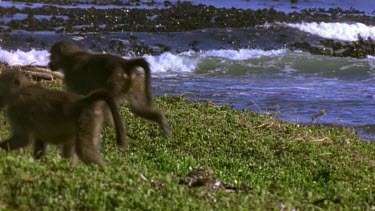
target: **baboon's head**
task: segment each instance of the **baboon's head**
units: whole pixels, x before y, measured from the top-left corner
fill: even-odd
[[[27,78],[25,74],[24,74],[18,70],[12,69],[6,69],[0,76],[0,108],[2,108],[8,105],[14,97],[14,96],[18,95],[20,89],[26,85],[30,84],[30,82]]]
[[[70,55],[81,50],[78,46],[73,43],[69,41],[60,41],[58,42],[57,42],[51,47],[50,52],[50,61],[48,65],[51,70],[53,71],[57,71],[61,69],[63,69],[65,62],[66,62],[65,57]]]

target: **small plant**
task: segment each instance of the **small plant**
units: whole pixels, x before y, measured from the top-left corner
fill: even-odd
[[[0,150],[0,210],[179,210],[312,210],[371,210],[375,205],[374,190],[373,186],[375,175],[375,144],[358,139],[353,134],[339,128],[320,124],[304,125],[283,121],[273,116],[245,110],[241,111],[232,109],[228,106],[218,106],[211,102],[199,103],[187,100],[184,96],[165,96],[155,97],[155,104],[165,111],[165,116],[170,122],[173,132],[172,136],[165,136],[157,125],[134,116],[126,105],[121,107],[121,115],[128,126],[128,132],[130,139],[129,150],[125,152],[119,150],[114,140],[114,130],[107,128],[103,130],[101,138],[101,151],[108,164],[102,167],[79,164],[74,167],[60,157],[56,147],[51,147],[48,154],[40,160],[31,159],[31,149],[10,153]],[[0,139],[6,139],[9,134],[4,112],[0,112]],[[52,88],[62,89],[62,83],[52,82],[42,83]],[[326,115],[326,111],[322,110],[312,117],[312,121],[318,122],[320,117]]]
[[[310,117],[311,121],[310,123],[313,123],[314,120],[316,120],[316,123],[319,123],[319,118],[323,116],[326,116],[327,114],[326,110],[324,109],[318,112],[314,115]]]

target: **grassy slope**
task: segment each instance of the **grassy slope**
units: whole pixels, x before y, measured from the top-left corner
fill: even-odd
[[[375,205],[375,145],[355,138],[348,133],[318,125],[312,126],[305,126],[281,121],[270,116],[264,116],[248,111],[234,111],[225,106],[221,107],[208,103],[195,103],[179,97],[162,96],[156,99],[158,106],[164,109],[174,131],[173,136],[165,137],[156,125],[134,117],[125,106],[122,110],[123,118],[126,123],[130,137],[130,151],[120,153],[115,144],[115,138],[113,129],[105,129],[102,136],[103,153],[108,162],[106,167],[87,166],[82,164],[72,167],[67,161],[60,158],[56,149],[52,147],[46,157],[39,161],[32,159],[30,150],[8,153],[0,149],[0,209],[14,209],[27,210],[32,208],[67,209],[105,209],[109,210],[140,209],[158,210],[173,209],[185,210],[198,209],[277,209],[290,208],[369,209]],[[235,192],[226,192],[222,189],[211,191],[204,187],[190,187],[178,184],[179,180],[184,178],[192,166],[202,166],[211,168],[221,181],[232,184],[239,189]],[[6,121],[2,112],[0,118],[0,140],[8,136]]]

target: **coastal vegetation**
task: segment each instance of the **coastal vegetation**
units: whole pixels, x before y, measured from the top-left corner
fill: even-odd
[[[40,160],[33,160],[30,149],[10,153],[0,150],[0,210],[134,210],[207,210],[211,209],[228,210],[278,209],[283,210],[299,209],[360,210],[370,210],[375,208],[375,145],[371,142],[358,139],[351,128],[343,126],[339,127],[318,124],[306,125],[283,121],[273,115],[260,111],[234,110],[227,106],[219,106],[209,102],[196,102],[181,96],[164,96],[155,97],[157,106],[164,110],[173,130],[173,135],[165,136],[157,125],[133,116],[126,105],[121,107],[122,118],[126,122],[130,139],[129,151],[120,152],[115,142],[115,133],[111,128],[105,128],[102,134],[102,152],[108,164],[103,167],[80,164],[74,166],[60,157],[56,148],[50,147],[46,156]],[[8,125],[4,112],[0,112],[0,141],[9,136]],[[51,88],[62,89],[61,81],[57,80],[43,84]]]
[[[104,127],[101,137],[101,151],[108,164],[103,167],[81,164],[72,166],[69,161],[62,159],[57,148],[51,145],[46,156],[39,160],[33,159],[31,149],[8,153],[0,149],[0,210],[375,210],[375,147],[374,142],[357,138],[355,130],[347,125],[319,124],[319,120],[326,110],[311,114],[312,125],[281,120],[278,113],[271,113],[262,111],[236,110],[229,105],[220,106],[208,101],[198,101],[186,98],[190,93],[182,93],[178,96],[163,95],[155,97],[156,106],[164,111],[173,131],[172,135],[166,137],[156,124],[134,116],[125,103],[121,108],[121,116],[126,125],[129,136],[129,151],[122,152],[116,144],[115,130]],[[84,3],[88,1],[29,0],[22,8],[0,6],[0,16],[5,17],[0,27],[1,50],[25,49],[47,50],[57,39],[81,39],[82,44],[96,52],[109,52],[123,56],[133,51],[136,55],[156,55],[165,52],[198,51],[210,49],[280,49],[301,50],[312,54],[339,57],[364,58],[375,55],[375,41],[371,38],[358,36],[358,41],[345,41],[328,39],[286,27],[279,23],[329,22],[373,25],[374,17],[363,12],[352,9],[346,11],[340,8],[324,9],[303,9],[298,12],[285,13],[274,9],[246,9],[222,8],[180,1],[174,3],[165,0],[161,8],[146,9],[141,6],[157,6],[154,1],[94,1],[89,3],[96,6],[121,5],[127,8],[111,7],[104,9],[73,7],[60,7]],[[52,89],[62,89],[62,75],[31,65],[17,67],[25,71],[34,81]],[[10,136],[9,125],[4,110],[0,110],[0,142]],[[161,35],[167,36],[150,44],[147,36]],[[367,65],[350,64],[343,67],[360,66],[360,71],[367,70]],[[2,60],[0,64],[0,72],[9,65]],[[37,3],[53,4],[39,7],[30,7]],[[170,39],[181,36],[176,45]],[[243,37],[237,38],[235,30],[239,30]],[[110,37],[117,33],[122,38]],[[216,42],[207,46],[207,40]],[[207,33],[210,39],[202,37]],[[372,99],[371,92],[366,99]]]

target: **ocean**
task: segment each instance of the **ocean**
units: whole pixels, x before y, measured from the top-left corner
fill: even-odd
[[[359,137],[369,140],[375,140],[375,57],[369,56],[360,59],[345,57],[335,57],[323,55],[314,55],[308,52],[286,48],[287,44],[296,40],[307,40],[312,43],[317,43],[320,38],[347,41],[357,40],[358,34],[365,38],[375,39],[375,19],[372,24],[348,21],[344,22],[307,22],[291,23],[280,21],[258,25],[254,27],[232,28],[204,28],[195,30],[172,32],[130,32],[149,47],[160,43],[169,44],[171,50],[158,53],[137,53],[129,51],[121,54],[125,59],[143,55],[150,63],[153,74],[153,90],[156,95],[182,95],[196,102],[211,101],[220,105],[225,104],[237,109],[245,109],[263,113],[269,113],[287,121],[306,123],[329,123],[349,125],[357,129]],[[192,3],[211,5],[218,8],[259,9],[269,8],[288,13],[310,8],[340,8],[344,10],[358,10],[371,17],[374,15],[375,3],[367,0],[358,0],[300,1],[294,4],[287,0],[271,1],[241,0],[235,1],[215,0],[199,0]],[[26,42],[16,41],[10,45],[9,37],[2,36],[0,44],[0,61],[15,65],[37,65],[46,66],[49,60],[48,46],[33,46]],[[80,42],[91,43],[88,47],[97,42],[97,36],[89,33],[85,37],[81,34],[59,34],[49,31],[38,31],[14,30],[10,33],[19,36],[32,36],[45,41],[50,44],[59,39],[71,38]],[[107,43],[114,39],[129,45],[129,32],[125,32],[102,33],[99,40]],[[42,7],[42,3],[27,4],[25,2],[1,1],[0,7],[9,8],[13,6],[17,8]],[[84,1],[88,3],[71,6],[55,5],[66,8],[92,8],[103,9],[122,7],[117,5],[107,6],[90,5],[90,1]],[[24,19],[28,15],[18,13],[10,17],[4,13],[0,19],[0,25],[4,25],[14,19]],[[155,1],[153,5],[132,5],[128,8],[142,8],[147,9],[164,8],[164,1]],[[288,33],[288,36],[280,36],[270,37],[269,33]],[[33,14],[38,18],[51,18],[44,14]],[[100,52],[112,52],[102,44]],[[325,115],[314,118],[314,116],[324,111]],[[192,50],[192,42],[199,49]],[[254,33],[261,36],[253,37]]]

